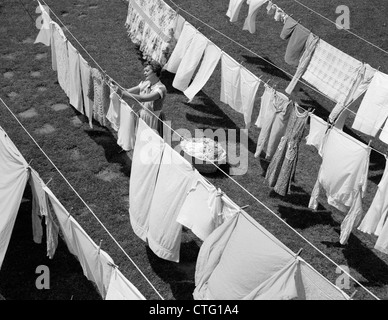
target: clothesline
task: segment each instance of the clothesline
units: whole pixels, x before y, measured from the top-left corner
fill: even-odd
[[[273,211],[252,194],[252,193],[239,183],[236,180],[223,170],[210,159],[204,159],[212,163],[216,167],[226,176],[236,184],[256,201],[282,222],[293,231],[298,235],[312,247],[316,250],[332,263],[346,274],[368,293],[378,300],[380,299],[366,288],[357,280],[339,265],[324,253],[312,243],[301,234],[293,228],[287,222],[282,219]],[[82,48],[92,59],[107,76],[112,79],[112,78],[108,76],[105,70],[101,68],[95,60],[79,42],[69,30],[69,34],[79,43]],[[182,139],[186,138],[182,136],[165,122],[162,123],[175,133]],[[40,0],[43,1],[50,10],[63,26],[67,29],[65,25],[51,9],[44,0]],[[141,104],[136,98],[132,97],[135,100],[141,105]],[[117,84],[121,88],[125,89],[121,85]],[[156,116],[153,112],[151,113]]]
[[[181,10],[187,14],[218,33],[226,38],[232,42],[238,45],[253,54],[262,59],[276,68],[284,73],[293,77],[291,74],[274,64],[258,54],[226,35],[217,29],[211,26],[182,8],[182,7],[176,4],[173,0],[168,0],[172,3],[180,10]],[[347,105],[342,112],[346,112],[344,111],[347,110],[351,113],[355,115],[357,113],[350,109],[348,109],[356,103],[358,99],[355,99]],[[327,98],[334,102],[336,102],[313,87],[306,83],[300,80],[299,82],[301,82],[310,88],[314,91]],[[386,154],[372,147],[372,151],[373,150],[380,154],[384,156],[386,156]],[[383,126],[381,126],[382,131],[388,131],[383,129]],[[306,109],[301,106],[300,107],[306,111]],[[326,121],[329,126],[329,122]],[[267,84],[269,80],[268,79]],[[362,95],[361,93],[360,96]]]
[[[8,110],[27,134],[32,140],[57,171],[69,186],[72,190],[82,202],[92,214],[107,233],[131,262],[140,273],[150,285],[162,300],[165,300],[157,290],[140,269],[117,241],[114,237],[105,226],[102,222],[74,188],[51,159],[44,151],[28,131],[0,96],[0,99],[3,104]]]
[[[344,30],[349,33],[372,46],[387,54],[388,54],[388,51],[385,50],[378,46],[374,44],[362,37],[354,33],[348,29],[344,28],[343,30]],[[315,11],[306,5],[296,0],[292,0],[295,2],[313,12],[317,15],[332,23],[337,26],[337,24],[321,14]]]

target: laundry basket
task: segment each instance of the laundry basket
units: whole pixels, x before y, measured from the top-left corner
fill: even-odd
[[[196,169],[201,173],[212,173],[217,171],[217,166],[226,163],[226,153],[225,149],[221,145],[221,144],[209,138],[203,137],[201,138],[195,138],[183,139],[180,143],[181,148],[185,154],[185,158],[189,160]]]

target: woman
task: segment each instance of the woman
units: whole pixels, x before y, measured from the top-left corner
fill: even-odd
[[[163,112],[162,113],[163,102],[166,96],[167,90],[164,84],[160,80],[160,76],[162,69],[161,65],[157,61],[146,62],[144,66],[144,72],[145,80],[140,82],[137,86],[124,90],[126,91],[121,90],[117,92],[121,97],[125,96],[141,102],[142,108],[139,112],[140,118],[148,124],[151,128],[155,130],[163,137],[163,124],[162,122],[165,118]]]

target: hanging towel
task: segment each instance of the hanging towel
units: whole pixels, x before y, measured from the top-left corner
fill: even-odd
[[[197,33],[197,30],[189,23],[185,21],[182,32],[179,38],[174,50],[171,55],[168,61],[163,68],[168,71],[172,73],[176,73],[181,62],[194,37]]]
[[[382,127],[388,116],[388,75],[381,72],[377,71],[373,78],[356,114],[352,128],[371,136],[375,137],[379,130]],[[380,135],[380,139],[385,142],[388,143],[388,139],[384,141],[384,136],[388,137],[388,133],[383,132]]]
[[[122,99],[120,102],[120,107],[119,112],[120,116],[119,121],[118,138],[117,143],[123,150],[128,151],[133,150],[135,146],[136,134],[136,127],[138,118],[132,108]]]
[[[309,133],[306,137],[306,144],[314,146],[317,150],[320,156],[322,156],[322,146],[326,132],[328,128],[328,125],[326,121],[325,121],[321,118],[313,114],[310,114],[310,122]]]
[[[78,111],[82,114],[85,114],[84,109],[82,95],[81,75],[79,54],[77,50],[73,46],[69,41],[68,43],[69,68],[69,101],[72,106]]]
[[[385,169],[381,180],[378,185],[377,191],[369,208],[358,228],[361,231],[369,234],[380,235],[387,217],[388,211],[388,197],[386,196],[388,191],[388,161],[386,157]]]
[[[82,87],[82,93],[83,101],[84,105],[85,115],[88,119],[90,128],[94,129],[93,128],[92,122],[93,120],[93,104],[94,104],[93,100],[89,98],[89,89],[92,85],[91,70],[91,68],[85,59],[79,54],[80,66],[81,83]]]
[[[56,249],[58,245],[58,236],[59,228],[53,219],[53,215],[49,206],[48,202],[48,198],[43,188],[44,184],[39,175],[36,171],[31,168],[31,174],[29,180],[33,196],[32,207],[32,213],[33,229],[34,241],[37,243],[41,243],[43,234],[42,223],[42,219],[44,216],[46,228],[46,237],[47,255],[51,260],[55,253]]]
[[[120,123],[120,113],[121,105],[120,98],[116,92],[111,88],[110,91],[110,103],[108,111],[106,117],[110,122],[112,127],[116,132],[119,131]]]
[[[260,156],[263,151],[266,160],[271,160],[279,144],[281,138],[284,134],[291,114],[293,103],[287,96],[271,88],[271,97],[268,101],[269,103],[265,106],[266,110],[263,110],[261,123],[263,124],[258,138],[255,155],[256,158]]]
[[[202,89],[209,79],[217,65],[221,57],[221,53],[222,53],[221,49],[209,41],[208,41],[201,64],[192,82],[188,88],[183,92],[188,98],[190,102],[198,92]]]
[[[243,30],[247,30],[251,33],[255,33],[256,29],[256,17],[258,12],[262,5],[266,3],[269,0],[250,0],[248,14],[244,22],[243,29]]]
[[[264,124],[267,119],[267,112],[269,108],[268,107],[272,100],[273,94],[274,93],[273,89],[266,84],[264,84],[265,89],[264,92],[261,97],[261,103],[260,107],[259,114],[255,123],[255,124],[258,128],[262,128]]]
[[[240,65],[235,60],[225,53],[223,52],[221,56],[221,88],[220,101],[229,105],[238,112],[244,115],[245,129],[249,129],[251,122],[251,118],[256,94],[260,84],[260,80],[248,70]]]
[[[299,65],[299,61],[304,51],[306,43],[310,33],[310,31],[305,28],[292,18],[288,17],[284,25],[280,35],[281,39],[285,40],[289,39],[288,42],[284,58],[286,63],[297,67]]]
[[[147,238],[150,249],[160,258],[176,262],[179,262],[182,226],[176,222],[179,212],[186,198],[187,193],[196,183],[200,176],[199,172],[193,168],[191,164],[167,144],[164,148],[162,159],[149,211],[149,226]]]
[[[208,43],[208,39],[200,33],[198,32],[193,38],[190,45],[186,51],[178,68],[172,84],[174,88],[183,91],[187,89],[190,83],[194,73],[196,69],[199,64],[202,57],[205,49]]]
[[[146,300],[144,296],[140,292],[127,278],[125,278],[118,268],[114,267],[111,273],[111,278],[109,283],[108,290],[106,295],[105,300]]]
[[[230,18],[230,22],[235,22],[238,20],[238,16],[240,12],[242,4],[243,4],[244,0],[229,0],[229,4],[228,9],[226,15],[227,16]]]
[[[294,89],[299,81],[300,77],[303,75],[307,68],[313,55],[314,51],[316,48],[320,38],[315,35],[311,32],[308,37],[306,42],[305,49],[299,61],[298,67],[292,79],[289,84],[285,90],[286,94],[291,94]]]
[[[177,217],[177,222],[190,229],[198,237],[203,241],[220,225],[224,222],[232,218],[239,210],[238,206],[233,203],[227,196],[217,190],[214,186],[209,183],[201,176],[196,185],[195,185],[190,189]]]
[[[45,6],[44,8],[39,1],[38,1],[40,13],[41,13],[41,18],[42,18],[40,26],[40,30],[37,37],[34,42],[34,44],[39,43],[41,43],[47,46],[51,46],[51,30],[50,25],[51,19],[48,12],[45,10]]]
[[[147,239],[149,212],[153,195],[155,188],[159,169],[165,143],[161,137],[145,124],[143,120],[139,119],[137,129],[135,146],[132,161],[130,178],[129,183],[129,210],[130,222],[133,229],[134,233],[144,241]]]
[[[310,198],[309,208],[316,210],[318,204],[317,199],[322,187],[325,191],[328,199],[328,203],[346,214],[341,226],[340,243],[345,245],[352,230],[357,227],[361,221],[362,215],[362,199],[366,190],[368,173],[370,148],[354,138],[333,127],[326,136],[322,151],[322,163],[318,175],[318,177]]]
[[[1,268],[11,236],[24,191],[26,185],[29,177],[28,164],[1,126],[0,129],[0,211],[0,268]]]
[[[277,149],[273,156],[266,172],[265,178],[268,182],[269,186],[272,187],[275,192],[283,196],[291,193],[291,183],[294,177],[298,158],[299,146],[301,140],[303,136],[304,130],[308,119],[309,111],[304,111],[300,112],[298,109],[299,107],[296,103],[291,113],[284,136],[281,139]]]

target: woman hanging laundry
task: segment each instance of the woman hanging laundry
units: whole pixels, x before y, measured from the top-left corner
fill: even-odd
[[[139,117],[150,127],[158,132],[160,136],[163,136],[163,127],[162,122],[165,118],[164,114],[162,111],[163,103],[167,93],[167,90],[165,86],[160,80],[160,75],[163,67],[156,61],[145,62],[144,71],[145,80],[140,82],[137,86],[124,90],[118,89],[117,93],[122,97],[125,96],[136,100],[142,104],[142,108],[139,112]]]

